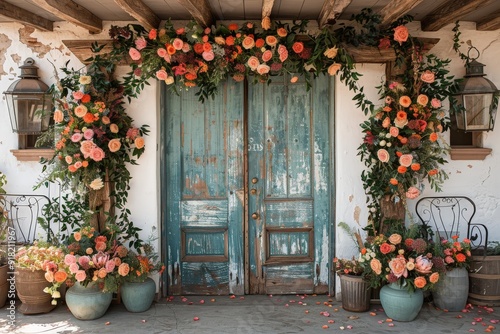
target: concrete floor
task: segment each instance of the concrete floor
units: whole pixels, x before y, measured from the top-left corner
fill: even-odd
[[[183,299],[177,296],[171,300],[163,298],[144,313],[128,313],[122,304],[112,304],[105,315],[100,319],[89,321],[76,320],[62,302],[51,313],[39,315],[23,315],[17,312],[14,326],[8,326],[7,322],[9,313],[6,308],[0,310],[0,333],[38,333],[42,334],[65,333],[250,333],[338,333],[347,331],[353,333],[439,333],[500,332],[500,324],[496,325],[500,318],[500,309],[474,306],[465,312],[446,312],[437,309],[430,303],[425,303],[417,319],[411,322],[398,322],[388,319],[380,305],[373,304],[369,312],[355,313],[343,310],[340,303],[326,296],[237,296],[233,298],[229,296],[190,296]]]

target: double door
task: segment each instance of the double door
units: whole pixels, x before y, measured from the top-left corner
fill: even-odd
[[[326,76],[313,80],[313,87],[308,90],[305,82],[290,83],[288,77],[274,77],[271,84],[246,85],[230,81],[220,86],[218,95],[204,103],[199,103],[195,90],[185,91],[178,95],[163,91],[162,96],[162,115],[164,144],[162,171],[164,251],[167,259],[166,289],[168,294],[254,294],[323,293],[328,292],[331,245],[331,207],[332,172],[330,120],[330,81]]]

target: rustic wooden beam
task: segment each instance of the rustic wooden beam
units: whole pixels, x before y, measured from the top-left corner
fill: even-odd
[[[0,0],[0,15],[7,17],[24,24],[32,26],[37,29],[44,31],[53,31],[53,22],[26,10],[11,4],[3,0]]]
[[[202,26],[207,27],[211,26],[214,20],[213,18],[208,0],[176,0],[188,10],[193,18]]]
[[[100,33],[102,30],[102,20],[96,16],[91,12],[82,6],[70,0],[32,0],[36,5],[64,20],[71,22],[77,25],[88,29],[90,33]]]
[[[342,13],[345,9],[353,0],[325,0],[325,1],[319,15],[318,20],[318,24],[320,28],[327,24],[334,24],[336,20]]]
[[[263,0],[262,3],[262,19],[266,17],[270,17],[271,15],[272,9],[274,4],[274,0]]]
[[[358,46],[356,47],[348,45],[345,47],[348,53],[352,56],[355,63],[381,63],[392,62],[396,60],[396,55],[394,49],[390,48],[386,49],[379,49],[378,47],[362,46]],[[423,45],[422,53],[426,53],[430,50],[439,42],[440,38],[417,38]]]
[[[93,53],[91,48],[92,44],[96,42],[100,45],[105,45],[98,54],[103,56],[110,53],[113,48],[112,43],[114,42],[110,39],[108,40],[62,40],[63,44],[79,59],[82,63],[87,64],[89,63],[88,59],[96,55],[97,54]],[[127,59],[123,59],[122,62],[126,63]]]
[[[126,12],[135,19],[148,30],[154,29],[159,27],[161,20],[142,0],[115,0],[115,3],[118,5]]]
[[[487,4],[492,2],[492,0],[448,0],[423,18],[421,22],[422,30],[425,31],[436,31],[449,24],[457,21],[467,14]]]
[[[491,31],[495,30],[500,29],[500,11],[496,11],[477,22],[476,27],[477,30],[484,31]]]
[[[381,25],[386,26],[393,22],[408,12],[422,2],[424,0],[391,0],[385,7],[381,9],[380,14],[382,18]]]

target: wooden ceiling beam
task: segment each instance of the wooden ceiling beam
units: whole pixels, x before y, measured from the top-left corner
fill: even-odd
[[[274,0],[263,0],[262,3],[262,19],[266,17],[271,17],[271,14],[274,3]]]
[[[142,0],[114,0],[117,5],[118,5],[126,12],[148,30],[154,29],[159,27],[161,20]]]
[[[491,31],[495,30],[500,29],[500,10],[491,14],[477,22],[476,27],[477,30],[484,31]]]
[[[320,28],[328,24],[334,24],[336,20],[342,13],[345,9],[353,0],[325,0],[325,1],[318,17],[318,24]]]
[[[102,20],[96,16],[91,12],[82,6],[70,0],[32,0],[36,5],[64,20],[68,21],[89,30],[90,33],[100,33],[102,30]]]
[[[19,22],[23,24],[29,25],[33,27],[42,31],[53,31],[53,22],[26,10],[11,4],[3,0],[0,0],[0,13],[1,15]]]
[[[208,0],[177,0],[183,7],[187,9],[193,18],[201,25],[205,27],[210,27],[214,21],[211,11],[210,4],[209,6]]]
[[[422,19],[421,24],[423,31],[437,31],[448,24],[453,23],[460,19],[467,14],[491,2],[493,0],[448,0]]]
[[[396,20],[400,17],[404,15],[423,1],[424,0],[391,0],[385,7],[381,9],[380,14],[382,18],[381,25],[383,26],[387,26]]]

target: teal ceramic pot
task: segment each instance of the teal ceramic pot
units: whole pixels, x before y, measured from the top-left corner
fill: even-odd
[[[440,275],[439,281],[436,283],[435,288],[432,292],[433,299],[435,306],[441,309],[453,312],[462,311],[465,307],[467,302],[469,289],[469,272],[464,268],[453,268],[452,270],[448,271],[444,274]]]
[[[103,292],[95,285],[91,283],[86,287],[78,283],[77,283],[66,291],[65,300],[68,307],[75,318],[82,320],[92,320],[100,318],[105,314],[111,303],[112,299],[112,292]]]
[[[121,286],[121,299],[124,305],[129,312],[143,312],[149,309],[154,299],[156,291],[156,285],[153,279],[148,278],[143,282],[124,282]]]
[[[406,287],[402,287],[395,283],[383,286],[380,292],[380,302],[387,316],[392,319],[398,321],[412,321],[417,317],[423,304],[423,293],[419,288],[412,293],[410,293]]]

